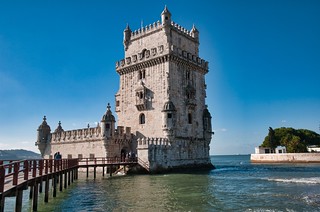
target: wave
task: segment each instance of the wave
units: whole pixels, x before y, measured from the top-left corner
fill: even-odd
[[[266,180],[271,181],[278,182],[289,183],[306,184],[320,184],[320,177],[313,177],[309,178],[288,178],[290,179],[286,178],[269,178]]]

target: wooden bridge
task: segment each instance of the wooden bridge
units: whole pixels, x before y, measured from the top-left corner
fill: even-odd
[[[138,159],[127,159],[123,160],[115,158],[85,158],[81,159],[63,159],[59,160],[47,159],[34,160],[12,161],[0,161],[0,212],[4,212],[5,202],[5,197],[16,196],[15,207],[15,211],[21,211],[22,207],[22,202],[23,190],[27,190],[29,186],[30,188],[29,198],[32,199],[32,207],[33,211],[37,211],[38,205],[38,194],[43,192],[43,183],[44,185],[44,201],[48,202],[50,193],[49,188],[50,184],[52,187],[52,196],[56,197],[58,188],[61,192],[64,188],[66,189],[74,180],[78,179],[78,168],[86,169],[87,177],[89,177],[89,168],[93,169],[94,177],[96,179],[97,167],[101,167],[103,176],[108,172],[110,176],[122,165],[125,172],[125,165],[134,165],[138,164]]]

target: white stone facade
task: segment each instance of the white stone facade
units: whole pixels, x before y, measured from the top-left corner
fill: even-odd
[[[46,127],[46,121],[38,128],[39,134],[37,143],[42,154],[46,157],[60,151],[62,155],[89,157],[93,155],[97,157],[121,157],[121,153],[133,152],[137,155],[142,166],[152,171],[172,169],[182,167],[195,167],[199,166],[212,167],[209,155],[209,145],[212,137],[211,116],[205,104],[206,92],[205,74],[208,73],[208,63],[199,57],[199,31],[194,27],[189,31],[171,21],[171,14],[166,7],[161,15],[161,20],[135,31],[131,31],[128,25],[124,31],[124,59],[116,63],[116,70],[120,77],[120,84],[119,89],[115,96],[116,104],[115,110],[118,116],[118,128],[115,130],[115,121],[109,107],[98,127],[68,131],[59,130],[60,125],[54,133],[50,133]]]

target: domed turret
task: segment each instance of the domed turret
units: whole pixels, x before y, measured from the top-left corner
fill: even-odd
[[[164,103],[163,110],[162,109],[163,117],[163,131],[165,135],[165,136],[169,137],[174,136],[175,132],[174,130],[175,126],[175,123],[176,109],[172,101],[168,101]]]
[[[199,38],[199,32],[196,28],[194,24],[193,25],[193,26],[190,32],[192,37],[198,40]]]
[[[124,31],[123,34],[124,32],[124,36],[123,43],[125,47],[125,50],[127,50],[130,42],[131,36],[132,31],[131,30],[129,26],[129,24],[127,24],[127,26]]]
[[[41,142],[48,142],[48,137],[51,131],[50,127],[47,123],[46,120],[46,116],[44,116],[42,124],[38,127],[37,132],[38,130],[38,140],[36,141]]]
[[[165,112],[170,111],[175,111],[176,110],[174,104],[173,105],[172,101],[169,101],[165,102],[165,103],[163,107],[163,110],[161,111],[167,111]]]
[[[212,118],[210,113],[207,107],[207,105],[206,105],[204,110],[203,111],[203,123],[204,137],[209,136],[211,140],[211,135],[213,134],[212,129],[211,120]]]
[[[37,131],[38,131],[37,141],[36,144],[38,147],[42,156],[43,158],[44,156],[47,148],[50,144],[51,138],[51,130],[49,125],[47,124],[46,120],[46,116],[44,116],[42,124],[38,127]]]
[[[171,23],[171,14],[167,8],[167,6],[165,6],[165,7],[162,13],[161,12],[161,17],[162,25],[170,25]]]
[[[55,130],[54,133],[60,133],[64,131],[62,127],[61,126],[61,121],[59,121],[58,126]]]
[[[106,137],[110,137],[113,136],[114,128],[115,130],[115,118],[112,114],[111,109],[110,111],[111,107],[109,103],[108,103],[107,107],[107,111],[106,112],[103,116],[101,122],[101,131],[102,135]]]

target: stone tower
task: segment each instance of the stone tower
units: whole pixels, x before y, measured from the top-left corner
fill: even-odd
[[[179,168],[212,168],[209,153],[209,145],[212,137],[211,116],[205,103],[206,91],[205,76],[208,72],[208,63],[199,57],[199,33],[195,26],[189,31],[172,21],[170,11],[166,6],[161,15],[161,20],[133,32],[127,24],[123,33],[124,59],[116,63],[116,70],[120,77],[120,85],[116,96],[116,112],[118,116],[118,126],[115,126],[116,119],[113,115],[109,104],[98,126],[64,131],[59,121],[57,129],[52,133],[45,117],[38,129],[38,138],[36,144],[44,158],[53,158],[54,154],[59,151],[63,158],[93,158],[97,157],[118,158],[124,161],[133,156],[138,156],[138,169],[142,167],[150,172],[166,171]]]
[[[118,116],[118,125],[123,126],[130,126],[137,140],[141,141],[140,150],[142,150],[142,142],[146,144],[145,148],[151,168],[150,155],[150,141],[154,146],[156,141],[170,145],[173,152],[178,151],[180,156],[173,156],[169,153],[163,157],[166,161],[159,165],[164,168],[177,166],[171,161],[180,160],[193,160],[193,163],[210,164],[209,149],[212,134],[211,121],[211,116],[205,104],[206,92],[205,74],[208,73],[208,63],[199,57],[199,32],[194,25],[190,31],[173,22],[169,11],[166,6],[161,14],[161,20],[132,32],[128,24],[124,31],[124,59],[116,63],[116,70],[120,77],[120,87],[116,95],[116,112]],[[138,151],[138,155],[144,154],[143,151]],[[162,160],[158,158],[157,166]]]

